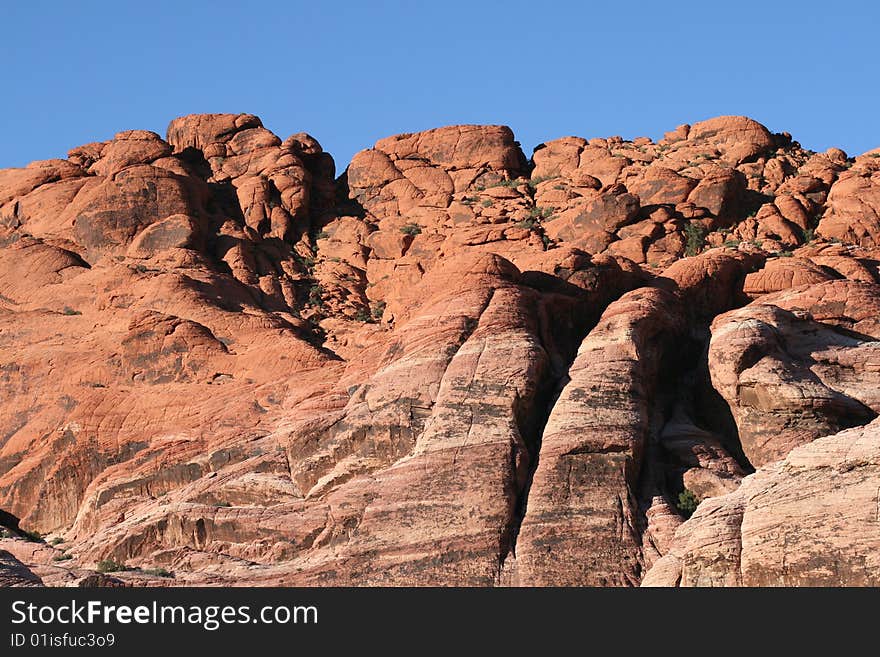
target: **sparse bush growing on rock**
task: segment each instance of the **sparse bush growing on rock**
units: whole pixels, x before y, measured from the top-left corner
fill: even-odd
[[[128,570],[128,567],[123,564],[119,563],[112,559],[107,559],[99,562],[96,566],[96,570],[101,573],[122,572]]]
[[[321,307],[323,306],[323,297],[322,299],[323,290],[322,286],[318,284],[312,286],[309,290],[309,303],[316,306]]]
[[[26,531],[22,530],[22,533],[25,539],[31,542],[44,542],[42,535],[37,531]]]
[[[679,494],[676,505],[677,509],[687,518],[691,517],[699,505],[699,501],[692,491],[686,489]]]
[[[706,229],[701,225],[689,222],[685,227],[684,231],[686,240],[685,255],[690,257],[699,254],[703,249],[705,245]]]
[[[528,184],[530,188],[535,189],[542,183],[546,181],[555,179],[560,177],[557,175],[552,176],[541,176],[535,177],[529,180]]]
[[[400,232],[407,235],[414,236],[421,234],[422,230],[419,224],[412,223],[408,223],[400,228]]]
[[[550,208],[535,207],[529,210],[529,217],[532,219],[549,219],[552,215],[552,209]]]

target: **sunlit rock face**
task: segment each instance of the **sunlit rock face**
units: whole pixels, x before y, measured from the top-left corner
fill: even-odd
[[[505,126],[454,126],[382,139],[337,174],[333,159],[308,133],[277,137],[253,114],[186,115],[171,122],[165,137],[138,129],[71,150],[68,157],[0,171],[0,546],[0,583],[19,585],[474,585],[877,584],[878,565],[867,521],[876,514],[876,421],[880,405],[877,162],[872,153],[851,159],[838,149],[816,154],[744,117],[721,117],[669,132],[662,140],[566,137],[539,145],[529,158]],[[783,544],[770,527],[790,527]]]

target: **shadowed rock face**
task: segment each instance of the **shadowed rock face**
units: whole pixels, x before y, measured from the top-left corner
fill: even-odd
[[[42,585],[41,579],[31,571],[10,553],[4,550],[0,550],[0,587],[33,587]]]
[[[540,145],[529,161],[506,126],[456,126],[386,138],[358,154],[337,179],[333,159],[305,132],[281,140],[251,114],[175,118],[164,138],[143,130],[73,149],[66,158],[0,171],[0,549],[12,555],[0,564],[0,579],[50,585],[559,585],[876,583],[878,570],[862,525],[877,508],[865,491],[880,484],[868,458],[832,476],[848,445],[867,454],[880,405],[878,379],[878,227],[871,200],[880,160],[868,154],[852,159],[836,148],[818,155],[744,117],[721,117],[674,130],[661,140],[567,137]],[[825,486],[852,487],[854,507],[843,513],[821,497]],[[781,547],[762,528],[777,520],[806,526]],[[688,523],[677,506],[685,488],[703,503]],[[94,571],[102,559],[133,568],[110,576]],[[765,491],[799,489],[810,493],[789,503]],[[25,531],[45,534],[50,542],[28,540]]]

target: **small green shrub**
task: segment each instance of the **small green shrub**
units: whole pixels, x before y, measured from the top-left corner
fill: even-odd
[[[699,224],[689,222],[685,227],[684,232],[686,241],[685,252],[685,256],[694,256],[702,252],[703,248],[705,247],[706,229]]]
[[[728,240],[723,243],[724,248],[725,247],[730,248],[735,248],[739,246],[740,242],[740,240]]]
[[[803,237],[805,244],[809,244],[813,242],[815,235],[815,231],[813,228],[809,228],[803,231]]]
[[[62,543],[64,543],[64,539],[61,537],[55,537],[49,542],[51,546],[56,546]]]
[[[528,181],[529,188],[535,189],[542,183],[546,181],[556,179],[560,177],[557,175],[550,176],[539,176],[532,178]]]
[[[173,578],[174,574],[164,568],[160,567],[158,568],[151,568],[142,570],[143,573],[160,577],[167,578]]]
[[[486,199],[481,204],[483,208],[487,208],[492,206],[494,202],[493,201],[492,199]]]
[[[323,289],[320,284],[316,284],[311,286],[309,290],[309,296],[308,300],[311,305],[314,305],[319,307],[323,307]]]
[[[687,489],[685,489],[679,494],[676,506],[681,513],[687,518],[691,517],[699,505],[699,500],[693,492]]]
[[[129,569],[123,564],[119,563],[112,559],[106,559],[98,562],[96,569],[98,572],[103,573],[122,572]]]
[[[529,213],[529,217],[536,220],[547,219],[551,218],[553,212],[551,208],[545,208],[536,206],[536,207],[530,209]]]
[[[371,304],[371,311],[372,317],[378,321],[383,317],[386,306],[386,301],[378,301]]]
[[[520,185],[524,184],[524,181],[520,179],[513,179],[511,180],[503,180],[499,182],[496,186],[500,187],[515,188],[519,187]]]
[[[224,508],[228,508],[232,506],[232,504],[226,501],[223,501],[215,503],[214,507]]]
[[[408,223],[400,228],[400,232],[406,235],[414,236],[418,235],[422,233],[422,229],[420,225],[415,223]]]
[[[316,262],[314,257],[308,256],[302,256],[298,253],[294,253],[293,256],[294,261],[309,271],[311,271],[314,267]]]
[[[65,553],[61,554],[53,557],[53,561],[56,562],[60,562],[69,560],[73,559],[73,556],[69,554]]]
[[[81,312],[71,308],[67,306],[65,306],[62,311],[63,314],[67,316],[81,315],[82,313]]]
[[[44,542],[42,535],[37,531],[30,531],[20,530],[25,539],[31,542]]]
[[[326,239],[330,237],[330,236],[327,232],[322,230],[315,235],[315,240]]]

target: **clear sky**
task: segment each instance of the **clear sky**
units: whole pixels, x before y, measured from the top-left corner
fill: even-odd
[[[491,2],[448,0],[413,2],[226,1],[54,2],[2,2],[0,48],[0,167],[19,166],[36,159],[63,157],[70,147],[108,138],[121,129],[151,129],[163,135],[169,119],[192,112],[250,112],[282,138],[303,130],[315,136],[343,170],[354,153],[387,135],[458,123],[501,123],[512,127],[528,156],[540,142],[567,135],[658,138],[679,124],[722,114],[746,114],[776,131],[788,131],[806,147],[821,151],[834,144],[854,155],[880,145],[880,50],[878,44],[880,10],[875,2],[795,2],[708,0],[697,2],[554,2],[547,0]]]

